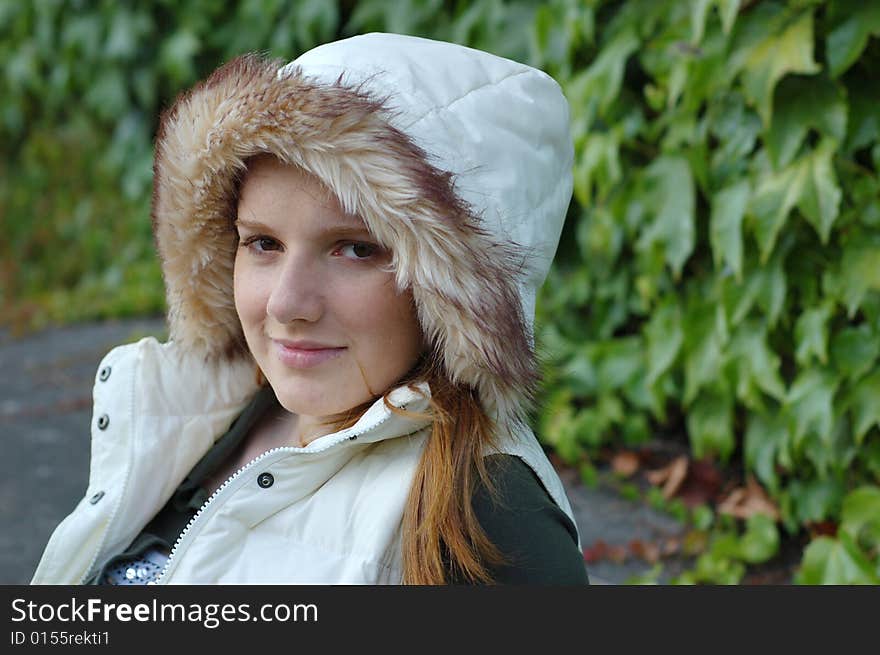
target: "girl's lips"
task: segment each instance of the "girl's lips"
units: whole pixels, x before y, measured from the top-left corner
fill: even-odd
[[[303,348],[286,345],[278,341],[274,341],[275,348],[279,359],[282,363],[292,368],[305,369],[317,366],[340,355],[346,348],[342,347],[336,348]]]

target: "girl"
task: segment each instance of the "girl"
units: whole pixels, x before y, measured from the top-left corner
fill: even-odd
[[[556,82],[536,69],[461,46],[399,35],[369,34],[317,47],[286,66],[250,54],[230,62],[180,98],[160,121],[154,166],[153,227],[167,288],[169,343],[147,339],[112,350],[100,364],[95,385],[91,471],[87,495],[53,533],[33,583],[310,583],[421,584],[515,582],[574,585],[587,582],[573,518],[562,485],[524,420],[537,379],[531,332],[535,296],[555,252],[571,192],[572,151],[566,102]]]

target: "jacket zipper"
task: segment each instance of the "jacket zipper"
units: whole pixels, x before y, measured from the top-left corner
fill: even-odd
[[[309,451],[305,448],[283,446],[270,449],[256,457],[240,468],[221,484],[202,505],[196,513],[189,521],[177,539],[157,579],[147,584],[154,585],[161,584],[175,557],[194,525],[207,510],[213,501],[235,480],[247,470],[259,462],[276,453],[285,452],[311,454],[321,453],[342,443],[353,440],[385,423],[391,416],[390,412],[379,421],[356,433],[342,435],[338,438],[319,449]],[[406,405],[400,409],[406,409]]]

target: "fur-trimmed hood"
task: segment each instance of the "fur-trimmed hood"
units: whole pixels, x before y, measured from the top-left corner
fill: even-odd
[[[152,219],[166,285],[171,339],[210,358],[249,358],[233,300],[235,190],[247,157],[266,152],[316,175],[337,197],[344,211],[359,215],[380,244],[390,249],[399,288],[411,288],[423,331],[434,345],[452,379],[476,387],[486,408],[502,422],[520,418],[537,378],[532,336],[535,297],[554,255],[571,194],[572,143],[568,128],[568,105],[557,84],[546,74],[521,64],[462,46],[401,35],[369,34],[317,47],[287,65],[251,54],[233,60],[181,97],[162,117],[156,143]]]

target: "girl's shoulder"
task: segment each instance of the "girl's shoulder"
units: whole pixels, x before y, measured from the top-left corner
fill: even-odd
[[[564,585],[588,583],[583,557],[578,545],[577,529],[571,519],[554,501],[530,466],[518,456],[506,454],[492,454],[485,457],[485,462],[494,490],[494,494],[478,479],[472,500],[473,507],[482,528],[504,556],[508,563],[491,569],[493,578],[497,583]]]

